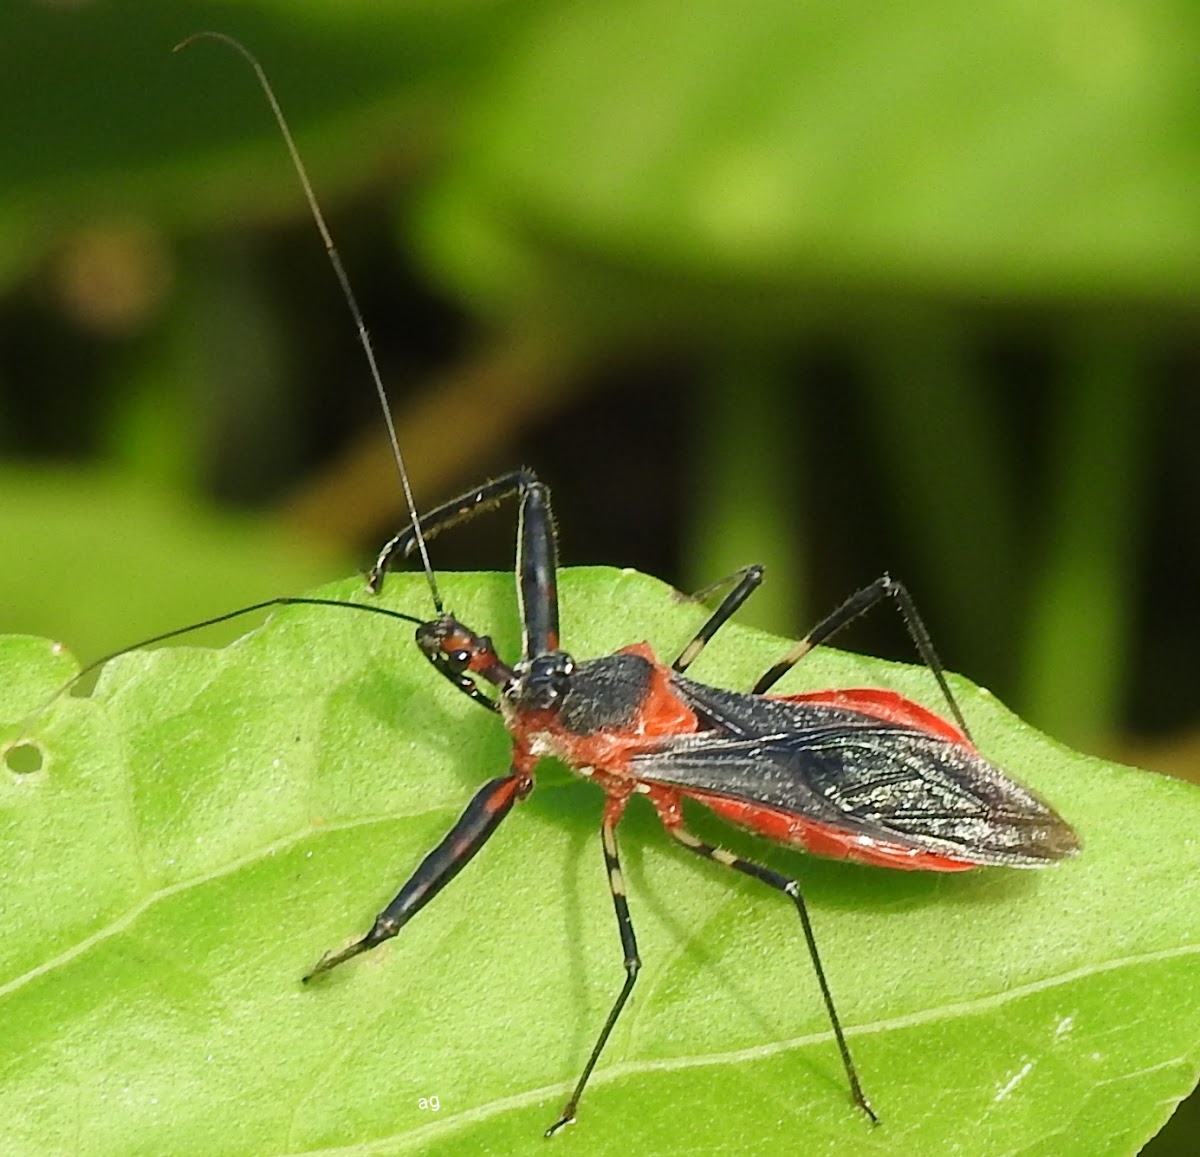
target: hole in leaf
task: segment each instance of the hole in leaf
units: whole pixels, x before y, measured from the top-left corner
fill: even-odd
[[[9,770],[18,775],[30,774],[41,770],[44,761],[42,751],[33,743],[21,742],[5,750],[4,761]]]

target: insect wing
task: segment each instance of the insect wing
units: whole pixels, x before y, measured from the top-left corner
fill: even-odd
[[[935,730],[812,698],[792,700],[725,691],[676,676],[673,687],[701,719],[703,731],[668,740],[631,760],[631,772],[642,780],[671,786],[702,799],[706,794],[798,817],[806,823],[888,845],[923,850],[946,858],[947,863],[1039,866],[1075,853],[1079,845],[1071,828],[1052,810],[977,753],[972,746],[949,728]],[[883,863],[885,859],[844,851],[851,858]]]

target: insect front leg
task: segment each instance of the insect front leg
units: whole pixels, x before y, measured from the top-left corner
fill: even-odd
[[[511,774],[491,780],[478,791],[457,822],[442,840],[425,858],[395,897],[377,917],[372,928],[363,938],[341,951],[326,953],[302,980],[306,983],[317,976],[395,936],[405,924],[457,875],[489,838],[516,802],[524,798],[532,788],[532,780],[527,771],[514,770]]]
[[[559,1119],[546,1131],[545,1136],[550,1137],[567,1125],[574,1122],[579,1101],[601,1053],[633,989],[641,964],[627,902],[624,880],[619,861],[615,831],[616,825],[625,807],[626,798],[610,796],[606,803],[602,826],[602,840],[607,876],[616,914],[623,951],[626,978],[579,1079]]]
[[[549,487],[534,480],[522,491],[518,529],[516,563],[517,591],[522,633],[522,659],[531,659],[558,651],[560,641],[557,584],[557,548]]]
[[[754,694],[763,694],[815,647],[824,643],[849,623],[885,598],[893,599],[924,664],[933,675],[961,731],[970,740],[970,731],[945,677],[944,668],[934,649],[930,636],[907,589],[898,581],[885,574],[867,586],[854,593],[815,627],[760,678],[753,688]]]
[[[669,834],[683,847],[696,854],[758,880],[788,896],[796,906],[811,959],[854,1101],[866,1114],[874,1125],[880,1121],[864,1094],[848,1045],[819,954],[811,921],[799,884],[793,879],[700,840],[685,828],[678,800],[670,793],[651,791],[650,796]]]
[[[430,539],[445,530],[494,508],[510,496],[522,494],[538,480],[534,472],[525,468],[520,468],[489,481],[457,497],[442,504],[420,517],[419,522],[423,538]],[[377,594],[382,586],[385,574],[396,561],[406,559],[417,547],[417,534],[410,524],[388,541],[380,551],[375,563],[368,575],[368,588]]]

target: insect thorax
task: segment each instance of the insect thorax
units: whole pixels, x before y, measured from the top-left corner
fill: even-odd
[[[628,727],[635,721],[647,694],[654,666],[638,654],[620,653],[576,664],[565,654],[556,652],[533,659],[527,671],[520,672],[509,697],[516,710],[553,710],[560,728],[575,735],[590,735],[602,730],[617,730]]]

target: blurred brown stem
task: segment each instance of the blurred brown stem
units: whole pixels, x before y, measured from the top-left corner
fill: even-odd
[[[475,463],[495,460],[499,450],[568,397],[574,359],[542,336],[501,339],[434,378],[421,393],[394,413],[398,435],[418,502],[423,503],[457,485],[477,482]],[[381,420],[377,431],[360,438],[332,465],[293,494],[280,510],[280,520],[291,533],[339,546],[352,546],[399,524],[406,516],[395,467]]]

